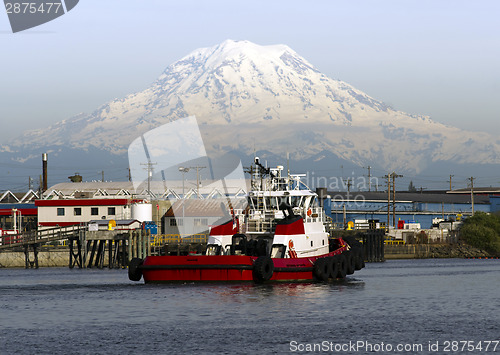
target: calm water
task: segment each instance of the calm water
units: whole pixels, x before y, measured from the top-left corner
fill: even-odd
[[[325,284],[273,284],[269,285],[229,284],[146,285],[128,281],[126,270],[70,270],[66,268],[48,268],[36,270],[0,269],[0,354],[67,354],[71,353],[142,354],[220,353],[229,354],[282,353],[305,349],[315,343],[328,345],[330,350],[345,343],[361,341],[376,346],[382,344],[422,344],[423,348],[405,353],[429,353],[428,344],[440,341],[438,353],[444,353],[445,341],[485,341],[500,340],[500,260],[408,260],[371,264],[345,282]],[[360,347],[353,351],[345,348],[344,353],[366,353],[366,348]],[[500,344],[495,352],[500,353]]]

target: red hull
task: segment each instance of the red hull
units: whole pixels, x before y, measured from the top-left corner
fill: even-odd
[[[230,255],[224,256],[151,256],[146,258],[140,267],[145,283],[174,282],[206,282],[217,281],[221,282],[234,281],[257,281],[253,269],[257,257],[249,256]],[[345,251],[347,247],[342,247],[328,254],[313,257],[297,258],[273,258],[274,270],[270,281],[306,281],[314,279],[313,272],[313,267],[316,259],[324,257],[338,255]]]

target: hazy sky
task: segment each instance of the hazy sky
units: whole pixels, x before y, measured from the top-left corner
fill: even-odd
[[[197,48],[215,45],[226,39],[246,39],[259,44],[287,44],[328,76],[345,81],[375,98],[409,113],[430,115],[436,121],[470,130],[481,130],[500,134],[499,114],[500,88],[500,1],[381,1],[240,1],[82,0],[71,12],[51,22],[24,32],[12,34],[5,11],[0,11],[0,115],[1,119],[0,144],[26,129],[42,127],[83,112],[90,112],[107,101],[147,88],[168,65]]]

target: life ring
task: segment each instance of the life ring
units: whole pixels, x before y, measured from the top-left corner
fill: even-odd
[[[327,258],[320,258],[318,259],[317,259],[314,265],[314,275],[317,280],[322,281],[328,281],[329,276],[330,272],[329,261]]]
[[[142,270],[140,269],[140,265],[141,267],[143,263],[143,260],[139,258],[133,258],[130,262],[128,268],[128,275],[130,280],[133,281],[140,281],[140,280],[142,276]]]
[[[272,259],[268,256],[259,256],[255,261],[253,267],[254,276],[256,280],[261,282],[269,280],[272,278],[274,270],[274,264]]]
[[[347,263],[346,258],[344,254],[340,254],[338,258],[338,269],[337,278],[339,278],[343,279],[346,277],[347,273]]]
[[[307,211],[307,215],[309,218],[312,214],[312,210],[309,208]]]

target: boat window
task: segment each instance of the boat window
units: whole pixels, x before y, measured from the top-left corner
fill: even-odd
[[[316,196],[314,197],[313,198],[310,204],[311,207],[318,207],[317,201],[317,197]]]
[[[221,247],[220,245],[219,245],[212,244],[207,246],[206,255],[220,255]]]
[[[270,200],[270,208],[274,209],[278,209],[279,204],[278,206],[277,198],[275,197],[271,197]]]
[[[301,196],[292,196],[291,199],[291,203],[290,203],[292,207],[299,207],[300,205],[301,200]]]
[[[277,245],[273,245],[272,248],[271,254],[271,258],[283,258],[285,254],[285,247],[283,244],[279,244]]]
[[[284,204],[282,203],[288,204],[288,198],[284,196],[278,196],[276,197],[277,201],[277,205],[278,207],[282,204]]]

